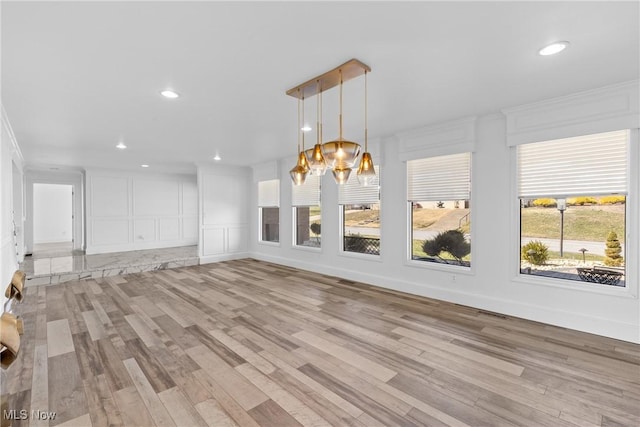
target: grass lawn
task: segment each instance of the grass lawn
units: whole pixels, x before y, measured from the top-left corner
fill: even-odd
[[[599,241],[605,242],[608,234],[612,230],[616,232],[620,241],[624,241],[624,234],[625,212],[624,205],[615,205],[611,206],[569,206],[564,215],[564,238],[568,240]],[[522,216],[521,224],[522,228],[522,236],[560,239],[560,212],[555,208],[530,207],[521,210]]]
[[[413,209],[413,228],[418,229],[428,228],[450,212],[453,210],[451,209]]]
[[[345,226],[355,226],[376,228],[380,228],[380,210],[368,209],[366,210],[351,211],[345,214]]]

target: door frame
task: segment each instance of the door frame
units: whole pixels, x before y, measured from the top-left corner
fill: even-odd
[[[33,206],[34,184],[47,184],[72,185],[72,211],[73,215],[72,222],[72,228],[73,250],[84,250],[86,243],[85,235],[84,182],[84,172],[81,170],[67,170],[63,171],[59,170],[45,169],[27,168],[26,173],[26,207],[25,230],[25,246],[26,254],[30,254],[33,252],[34,238],[34,217]]]

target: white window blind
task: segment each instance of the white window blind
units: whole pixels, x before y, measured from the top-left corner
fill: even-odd
[[[344,185],[339,186],[339,193],[338,204],[344,205],[351,204],[377,204],[380,200],[380,187],[379,183],[380,177],[380,171],[379,166],[374,166],[376,176],[370,185],[366,186],[360,184],[357,178],[357,174],[355,168],[348,180]]]
[[[563,197],[581,195],[593,195],[617,193],[627,194],[627,167],[629,131],[624,130],[520,145],[517,147],[518,163],[518,189],[520,197]]]
[[[316,175],[312,176],[310,174],[306,179],[304,184],[297,186],[292,184],[292,206],[315,206],[320,205],[320,184],[321,176]]]
[[[258,184],[258,207],[279,207],[279,194],[280,182],[277,178],[276,180],[260,181]]]
[[[407,161],[408,183],[408,201],[414,201],[470,200],[471,182],[471,153],[456,154]]]

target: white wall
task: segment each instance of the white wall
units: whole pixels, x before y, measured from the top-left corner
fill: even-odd
[[[246,257],[248,249],[249,211],[249,202],[251,170],[245,167],[237,167],[219,165],[215,166],[199,166],[198,171],[198,182],[200,206],[200,231],[199,250],[200,262],[205,263]]]
[[[97,169],[86,171],[87,229],[87,254],[194,245],[198,243],[198,195],[195,175],[140,173]]]
[[[73,189],[71,185],[48,184],[35,184],[33,189],[34,217],[34,243],[71,242],[73,238],[72,227],[72,191]]]
[[[627,270],[627,288],[623,290],[575,283],[526,280],[518,275],[519,251],[517,213],[518,205],[515,195],[515,148],[507,144],[509,137],[518,131],[506,125],[510,114],[497,113],[472,120],[461,120],[458,126],[436,125],[421,130],[402,133],[382,140],[383,155],[373,160],[382,164],[381,193],[381,257],[369,257],[341,252],[339,248],[339,213],[337,205],[338,189],[329,173],[323,179],[322,196],[323,239],[321,252],[312,252],[292,247],[291,181],[287,173],[293,162],[280,164],[281,193],[280,245],[258,244],[257,184],[252,185],[251,195],[250,245],[251,255],[255,258],[346,278],[406,292],[634,342],[640,342],[640,302],[638,298],[638,188],[638,143],[636,130],[631,162],[633,181],[628,206],[631,226],[627,234],[630,254]],[[454,143],[474,150],[472,168],[472,267],[470,271],[458,270],[408,260],[408,214],[406,195],[406,160],[412,149],[420,152],[412,143],[411,136],[428,135],[424,138],[425,150],[435,153]],[[564,113],[544,119],[541,115],[550,108],[544,105],[538,115],[524,116],[518,121],[523,133],[537,126],[546,127],[547,132],[537,131],[537,137],[554,135],[550,130],[571,127],[573,132],[580,132],[580,122],[585,124],[586,133],[632,123],[632,127],[638,128],[638,91],[637,84],[626,87],[627,102],[598,102],[573,96]],[[600,110],[605,128],[592,127],[598,116],[598,105],[605,109],[612,105],[632,120],[612,121],[610,110]],[[549,103],[558,106],[558,99]]]
[[[22,174],[23,158],[3,107],[1,111],[0,162],[0,282],[0,301],[4,305],[5,299],[4,292],[14,272],[18,267],[18,253],[21,249],[16,247],[21,245],[21,238],[15,239],[14,234],[14,220],[19,230],[22,229],[22,211],[21,206],[14,206],[14,201],[22,201],[22,195],[15,192],[23,193]]]

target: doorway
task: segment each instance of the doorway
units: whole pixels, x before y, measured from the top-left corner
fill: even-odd
[[[34,183],[33,188],[33,253],[40,255],[51,252],[72,254],[74,237],[73,228],[73,185],[67,184],[56,184]]]

